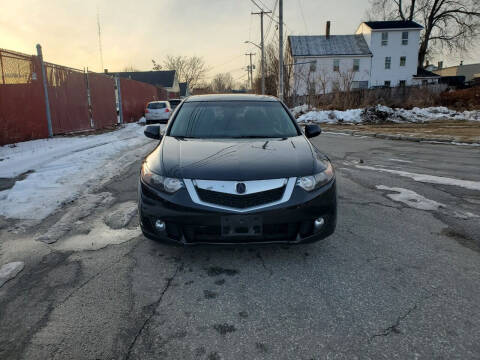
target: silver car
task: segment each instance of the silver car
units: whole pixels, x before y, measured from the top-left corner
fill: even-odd
[[[170,105],[169,101],[153,101],[148,103],[145,110],[145,114],[146,124],[157,123],[167,123],[172,111],[171,105]]]

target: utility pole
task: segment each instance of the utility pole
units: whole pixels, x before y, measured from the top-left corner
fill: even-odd
[[[49,137],[53,137],[53,132],[50,107],[48,92],[48,86],[47,84],[48,80],[46,75],[45,64],[44,64],[42,48],[40,44],[36,45],[38,60],[39,58],[41,68],[43,84],[45,104],[46,108],[47,125],[48,131],[48,135]]]
[[[261,42],[260,46],[261,50],[261,62],[262,82],[262,95],[266,94],[265,93],[265,60],[264,41],[263,20],[264,13],[265,14],[270,14],[273,12],[269,11],[265,11],[261,10],[260,12],[253,12],[250,14],[255,15],[260,15],[261,23]]]
[[[256,53],[246,53],[245,55],[250,57],[250,66],[248,68],[249,73],[249,77],[250,89],[253,89],[253,71],[252,56],[256,55],[254,54]]]
[[[100,20],[99,9],[97,5],[97,29],[98,33],[99,49],[101,65],[101,72],[105,71],[104,70],[103,54],[101,36],[101,27]]]
[[[279,92],[278,96],[281,101],[283,101],[284,89],[284,67],[283,62],[284,64],[283,58],[284,54],[283,53],[283,0],[279,0]]]

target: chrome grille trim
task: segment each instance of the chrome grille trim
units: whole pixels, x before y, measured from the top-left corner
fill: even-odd
[[[244,195],[233,192],[237,183],[242,181],[219,181],[201,180],[183,179],[187,190],[193,202],[202,205],[218,209],[241,213],[250,212],[280,204],[289,201],[296,183],[297,177],[290,177],[292,178],[251,181],[243,181],[246,184],[247,188],[245,195],[270,190],[285,186],[285,190],[282,198],[277,201],[243,209],[229,207],[205,202],[200,199],[196,191],[195,186],[209,190],[226,193],[227,194]],[[221,188],[223,191],[216,190]]]

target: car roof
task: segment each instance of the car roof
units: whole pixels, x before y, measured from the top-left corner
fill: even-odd
[[[151,102],[147,102],[150,103],[166,103],[170,101],[149,101]]]
[[[185,102],[200,102],[221,101],[243,101],[276,102],[280,101],[276,97],[263,95],[245,94],[211,94],[209,95],[197,95],[191,96],[185,99]]]

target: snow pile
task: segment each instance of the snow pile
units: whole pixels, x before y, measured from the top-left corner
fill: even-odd
[[[300,116],[297,120],[297,122],[302,123],[306,122],[329,123],[340,123],[344,122],[351,123],[361,123],[361,114],[364,109],[351,109],[353,110],[339,111],[336,110],[332,111],[311,111],[305,114]]]
[[[392,108],[381,105],[376,106],[363,109],[353,109],[344,111],[330,110],[311,111],[299,116],[296,122],[303,123],[307,123],[311,122],[320,123],[357,123],[376,124],[388,122],[393,122],[400,123],[404,122],[421,123],[436,120],[443,120],[447,119],[454,120],[480,121],[480,110],[458,112],[444,107],[414,108],[410,110],[399,108]],[[303,107],[297,107],[293,109],[299,109]]]
[[[290,110],[293,115],[297,118],[300,115],[307,113],[309,110],[309,106],[305,104],[303,105],[297,106],[291,109]]]
[[[77,198],[82,194],[85,189],[91,189],[103,181],[107,181],[117,174],[124,168],[145,154],[147,150],[146,146],[150,146],[155,142],[143,135],[144,128],[136,124],[129,124],[116,131],[94,135],[36,140],[0,147],[0,178],[13,178],[30,171],[27,177],[20,177],[12,188],[0,192],[0,214],[8,218],[35,220],[41,220],[56,210],[62,204]]]

